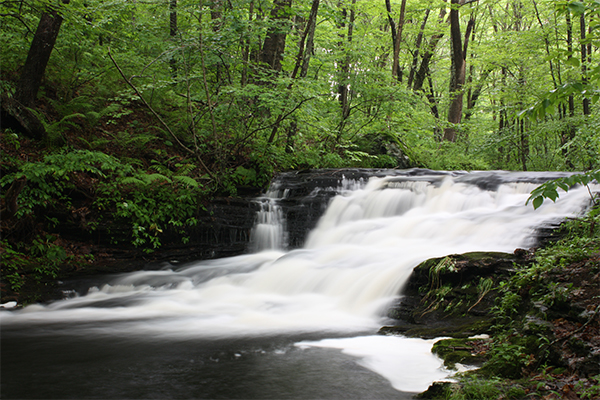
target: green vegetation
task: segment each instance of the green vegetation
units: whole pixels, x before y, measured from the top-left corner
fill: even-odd
[[[549,247],[537,250],[533,262],[517,269],[511,277],[495,286],[493,290],[498,292],[492,312],[494,323],[490,330],[492,336],[490,340],[467,339],[455,339],[443,340],[435,344],[433,351],[445,360],[446,366],[452,368],[456,362],[482,366],[478,369],[459,374],[457,383],[434,387],[423,394],[421,398],[444,399],[497,399],[501,395],[512,399],[571,398],[590,399],[598,397],[600,380],[598,373],[598,343],[594,340],[600,332],[600,326],[598,322],[600,291],[597,278],[600,271],[600,234],[598,213],[592,213],[585,218],[569,222],[563,228],[565,236]],[[483,284],[481,289],[486,290],[489,284]]]
[[[109,242],[115,246],[139,248],[147,254],[159,249],[168,234],[185,244],[209,198],[264,188],[277,171],[341,167],[539,170],[590,171],[543,184],[530,197],[535,208],[576,184],[586,185],[600,176],[600,70],[597,59],[600,27],[600,2],[593,0],[528,1],[408,0],[375,1],[265,0],[144,1],[9,0],[0,2],[0,98],[2,103],[1,162],[2,291],[18,296],[29,284],[42,283],[66,271],[90,265],[89,249],[76,248],[58,232],[85,232],[82,242]],[[422,318],[436,313],[471,314],[496,297],[496,331],[489,351],[488,376],[466,377],[460,386],[453,386],[452,398],[497,398],[499,386],[508,398],[518,398],[528,383],[504,386],[493,375],[514,379],[546,370],[558,345],[535,320],[548,321],[571,302],[582,286],[570,279],[572,286],[555,279],[577,263],[588,263],[598,251],[598,207],[583,220],[571,223],[569,235],[550,249],[537,251],[537,262],[502,282],[482,277],[454,291],[438,278],[456,265],[441,259],[426,290],[430,306],[420,310]],[[598,395],[598,378],[590,378],[588,383],[573,387],[582,399]],[[536,332],[537,338],[521,330],[524,326]],[[567,340],[575,350],[579,343]]]

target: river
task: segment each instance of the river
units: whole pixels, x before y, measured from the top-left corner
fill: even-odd
[[[318,398],[404,399],[427,389],[433,381],[447,379],[452,375],[430,351],[434,341],[375,334],[386,321],[386,306],[397,298],[415,266],[429,258],[472,251],[509,251],[534,245],[536,229],[581,214],[590,200],[587,188],[574,188],[554,202],[548,200],[537,210],[525,204],[530,192],[545,175],[501,172],[490,173],[376,176],[364,181],[340,182],[334,197],[301,248],[286,251],[285,219],[277,203],[286,197],[285,189],[266,199],[253,234],[255,252],[235,257],[179,265],[166,263],[161,270],[141,271],[98,279],[87,291],[50,304],[29,306],[19,311],[0,311],[2,331],[2,371],[1,392],[3,398],[253,398],[309,399]]]

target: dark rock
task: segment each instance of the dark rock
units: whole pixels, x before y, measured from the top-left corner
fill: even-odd
[[[528,261],[512,254],[488,252],[475,252],[427,260],[416,267],[402,292],[402,297],[388,309],[388,317],[394,320],[392,324],[381,329],[380,334],[401,333],[408,336],[416,336],[428,338],[443,336],[464,337],[487,332],[491,325],[490,312],[497,294],[493,288],[497,287],[498,283],[512,274],[516,265],[527,263]]]

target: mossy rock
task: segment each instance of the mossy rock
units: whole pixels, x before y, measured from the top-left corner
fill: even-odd
[[[481,356],[476,353],[475,343],[474,339],[464,338],[459,339],[447,339],[441,340],[435,343],[432,349],[432,352],[444,360],[444,365],[450,369],[455,369],[457,363],[467,365],[480,366],[485,361],[485,357]]]

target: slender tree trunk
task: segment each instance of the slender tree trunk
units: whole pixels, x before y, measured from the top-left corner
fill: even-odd
[[[490,69],[483,72],[477,80],[477,84],[474,89],[467,98],[467,108],[465,112],[465,120],[469,120],[473,114],[473,110],[481,94],[486,81],[492,70]]]
[[[222,0],[213,0],[210,5],[211,13],[211,20],[213,24],[213,29],[215,32],[219,31],[221,26],[222,20]]]
[[[291,75],[291,79],[295,79],[299,71],[307,71],[313,44],[315,27],[316,27],[316,19],[320,0],[313,0],[311,10],[308,21],[307,21],[305,30],[303,32],[299,43],[295,66]],[[304,74],[305,77],[306,72]]]
[[[528,136],[525,131],[524,126],[524,119],[520,119],[518,122],[518,127],[520,135],[520,144],[521,152],[520,152],[522,168],[523,171],[527,171],[527,159],[529,155],[529,140]]]
[[[310,58],[314,50],[314,36],[316,28],[317,15],[320,2],[320,0],[313,0],[310,14],[307,29],[307,33],[306,46],[304,52],[303,60],[301,68],[300,77],[305,78],[307,74],[309,66]]]
[[[572,162],[568,144],[574,137],[575,133],[575,129],[571,121],[568,121],[561,134],[561,143],[562,153],[567,167],[573,170],[574,166]],[[573,51],[573,29],[570,11],[567,11],[566,17],[567,41],[567,50],[570,55]],[[575,116],[575,105],[574,96],[570,95],[567,102],[568,110],[568,116],[572,118]],[[567,116],[566,109],[565,111],[565,117]]]
[[[416,92],[422,90],[423,85],[429,73],[429,66],[434,54],[438,44],[443,37],[444,33],[435,33],[430,39],[427,47],[425,52],[424,52],[422,60],[414,81],[413,90]],[[439,22],[442,23],[446,15],[446,8],[441,8],[439,15]]]
[[[418,61],[419,53],[421,46],[424,34],[425,27],[430,13],[430,9],[428,8],[425,13],[425,15],[415,42],[415,49],[407,83],[407,87],[409,90],[412,86],[416,72]]]
[[[557,83],[554,70],[554,65],[552,59],[550,56],[550,45],[548,36],[544,34],[545,47],[546,53],[548,57],[550,72],[555,90],[557,87]],[[535,0],[533,0],[533,4],[535,9],[536,17],[541,29],[544,29],[545,24],[542,21],[538,9],[537,4]]]
[[[580,15],[580,27],[581,49],[581,64],[582,82],[585,84],[588,80],[587,67],[588,59],[586,39],[586,29],[585,14]],[[584,96],[582,105],[583,109],[583,114],[587,116],[591,114],[590,104],[590,100]]]
[[[349,83],[348,83],[351,59],[350,54],[347,54],[344,61],[342,61],[340,80],[338,86],[339,100],[341,108],[341,119],[338,130],[337,141],[341,139],[346,121],[350,114]],[[352,4],[350,14],[347,32],[347,43],[351,43],[353,38],[353,32],[355,16],[355,12],[354,7],[357,0],[352,0]],[[347,14],[346,10],[341,11],[345,17]],[[343,41],[340,46],[344,46]]]
[[[400,44],[402,40],[402,34],[404,25],[406,4],[406,0],[402,0],[400,14],[396,33],[393,36],[393,44],[394,48],[393,55],[392,76],[400,82],[402,81],[402,76],[399,65]]]
[[[573,41],[572,26],[572,22],[570,12],[567,12],[566,16],[567,32],[567,50],[569,54],[573,54]],[[574,98],[571,94],[568,99],[569,109],[569,114],[572,118],[575,113]]]
[[[15,92],[12,98],[2,97],[3,118],[7,119],[9,124],[29,137],[40,140],[46,138],[46,131],[44,125],[30,109],[35,107],[38,92],[44,76],[46,68],[57,39],[63,19],[58,10],[53,8],[48,8],[42,15],[31,43],[28,54],[19,79],[17,83]],[[70,0],[63,0],[62,4],[68,4]]]
[[[299,45],[299,49],[294,69],[291,76],[292,80],[287,89],[291,91],[298,71],[301,70],[300,77],[305,77],[308,69],[308,65],[310,58],[310,54],[305,53],[312,51],[314,33],[316,25],[316,21],[320,0],[313,0],[312,7],[306,27],[302,35]],[[268,139],[268,143],[272,143],[277,135],[280,125],[284,118],[284,113],[282,112],[277,118],[274,124],[270,135]],[[287,137],[288,147],[286,147],[286,153],[288,148],[293,141],[293,136],[297,130],[297,125],[295,121],[293,121],[294,127],[289,129]],[[305,39],[308,43],[305,47]]]
[[[243,52],[242,53],[243,62],[243,66],[241,74],[241,86],[245,86],[248,82],[248,73],[250,58],[250,47],[251,45],[250,32],[248,32],[248,38],[244,40]],[[253,18],[254,8],[254,2],[255,1],[251,0],[249,4],[248,17],[249,26],[251,26]]]
[[[169,0],[169,31],[171,39],[175,40],[178,33],[177,14],[177,0]],[[178,77],[177,76],[177,69],[176,60],[174,56],[172,56],[169,63],[170,63],[171,73],[174,78]]]

